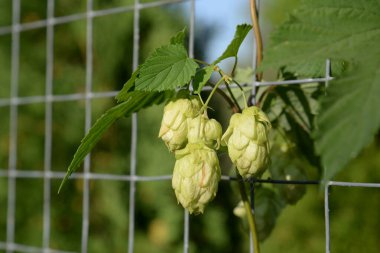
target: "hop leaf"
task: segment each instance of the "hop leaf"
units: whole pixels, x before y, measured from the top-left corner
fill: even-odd
[[[278,148],[272,147],[272,164],[269,170],[273,179],[279,180],[292,181],[303,180],[307,180],[307,176],[303,168],[307,166],[307,162],[300,159],[300,154],[287,145],[282,143],[281,148],[277,147]],[[293,205],[297,203],[304,195],[306,192],[306,186],[301,184],[276,184],[275,186],[279,191],[282,197],[286,203]]]
[[[271,45],[264,52],[263,68],[284,66],[286,71],[297,73],[302,76],[321,76],[325,74],[325,62],[328,57],[331,61],[331,70],[335,79],[331,84],[321,102],[321,108],[316,120],[316,125],[314,137],[317,151],[321,158],[324,169],[324,180],[329,180],[340,171],[372,140],[374,135],[380,129],[380,115],[378,111],[380,107],[380,59],[380,50],[379,46],[380,40],[379,26],[380,20],[378,13],[380,2],[376,0],[352,0],[342,1],[320,0],[308,0],[301,3],[300,7],[293,10],[289,19],[274,32]]]
[[[183,86],[190,82],[191,78],[195,75],[198,64],[193,59],[189,58],[185,48],[180,44],[171,44],[157,49],[146,61],[145,63],[141,65],[140,71],[135,83],[136,87],[136,90],[151,91],[173,90]]]
[[[272,190],[268,188],[264,187],[258,187],[255,191],[255,213],[256,223],[258,235],[260,241],[264,241],[271,233],[276,223],[277,218],[281,212],[284,206],[284,204],[279,196]]]

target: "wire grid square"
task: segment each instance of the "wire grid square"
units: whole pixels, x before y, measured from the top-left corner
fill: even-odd
[[[9,90],[10,97],[0,97],[0,109],[6,111],[10,122],[5,121],[7,127],[2,127],[9,135],[9,158],[2,166],[0,170],[0,190],[7,193],[6,216],[1,212],[0,219],[5,217],[7,221],[6,232],[6,238],[0,238],[0,249],[8,253],[17,251],[28,252],[72,252],[54,249],[50,243],[54,233],[51,229],[54,212],[51,207],[55,204],[51,196],[54,192],[55,186],[63,177],[65,172],[55,171],[52,160],[54,156],[52,135],[54,118],[54,102],[71,101],[83,101],[85,109],[84,116],[84,129],[86,133],[92,124],[92,100],[98,98],[109,98],[115,95],[116,91],[94,90],[94,72],[96,68],[94,64],[93,51],[98,46],[92,41],[96,30],[93,25],[97,17],[127,13],[133,13],[133,27],[134,35],[132,39],[133,50],[132,54],[133,62],[132,68],[136,69],[139,62],[139,20],[140,14],[143,9],[186,2],[190,2],[189,39],[189,55],[192,56],[194,51],[195,0],[131,1],[129,6],[109,6],[105,7],[92,0],[88,0],[85,9],[79,10],[64,10],[55,6],[64,6],[63,0],[47,0],[47,12],[41,16],[45,18],[29,22],[23,22],[28,19],[23,16],[23,8],[30,8],[21,4],[20,0],[12,0],[12,8],[11,23],[1,24],[0,31],[2,38],[8,38],[6,43],[11,43],[9,67],[10,71]],[[58,25],[69,24],[76,21],[85,23],[86,55],[84,70],[83,89],[78,92],[57,92],[53,91],[54,73],[54,64],[57,57],[54,51],[55,35],[59,29]],[[112,180],[124,182],[130,182],[129,197],[129,217],[128,252],[134,252],[134,229],[136,182],[170,180],[171,175],[153,176],[139,176],[136,171],[137,165],[136,159],[138,119],[136,114],[132,115],[130,175],[119,175],[95,173],[91,171],[90,155],[86,159],[83,166],[83,173],[77,173],[73,175],[74,181],[81,181],[83,186],[81,225],[82,229],[81,235],[82,241],[78,252],[88,252],[90,205],[90,181],[97,180]],[[31,245],[16,243],[17,189],[17,180],[38,180],[43,181],[42,241],[40,245]],[[43,164],[40,169],[26,170],[17,167],[16,161],[20,155],[17,130],[22,121],[19,118],[22,105],[33,105],[42,104],[44,108],[44,151]],[[46,37],[46,61],[44,87],[44,94],[26,94],[22,97],[22,69],[23,53],[20,43],[24,32],[37,30],[42,29]],[[329,188],[333,186],[346,187],[380,187],[380,184],[340,182],[327,182],[325,186],[325,215],[326,237],[326,252],[330,252],[329,193]],[[327,82],[331,79],[329,71],[329,61],[326,61],[326,74],[325,78],[269,82],[252,82],[253,86],[265,86],[320,82]],[[189,214],[184,210],[184,242],[183,251],[188,253],[189,245]],[[257,180],[257,182],[276,183],[284,183],[273,180]],[[232,180],[228,176],[223,176],[222,180]],[[316,183],[314,182],[298,182],[302,183]],[[253,252],[252,241],[251,252]]]

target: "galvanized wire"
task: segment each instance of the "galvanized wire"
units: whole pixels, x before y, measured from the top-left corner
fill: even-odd
[[[42,251],[45,253],[49,252],[50,245],[51,211],[51,179],[47,176],[51,171],[52,143],[53,105],[52,101],[50,100],[45,102],[45,134],[44,151],[44,185],[43,192],[44,190],[43,211],[43,240],[42,245],[44,250]],[[46,73],[45,96],[48,97],[52,96],[53,92],[53,75],[54,53],[54,26],[48,24],[46,28],[47,30],[46,57]],[[54,0],[48,0],[47,5],[47,18],[49,19],[54,16]]]
[[[130,183],[129,209],[129,226],[128,249],[128,253],[133,253],[134,249],[134,242],[135,220],[135,211],[136,181],[132,180]],[[134,13],[133,39],[133,72],[137,69],[138,65],[139,53],[139,35],[140,5],[139,0],[135,0]],[[137,141],[138,121],[137,114],[133,112],[132,117],[131,140],[131,147],[130,170],[130,177],[133,178],[136,176],[137,160]]]
[[[6,245],[5,246],[6,253],[13,253],[12,244],[14,243],[15,235],[15,219],[16,197],[16,182],[15,178],[8,177],[8,182],[7,217]],[[8,169],[10,173],[14,172],[16,170],[17,152],[17,145],[18,107],[15,105],[11,105],[10,108],[9,153]],[[14,98],[18,97],[19,69],[20,35],[19,31],[15,30],[12,30],[11,75],[11,92],[10,97]],[[16,0],[12,2],[12,22],[13,26],[19,25],[20,21],[20,0]]]

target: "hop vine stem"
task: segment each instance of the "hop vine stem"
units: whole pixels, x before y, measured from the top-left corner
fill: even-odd
[[[256,253],[260,253],[260,249],[259,244],[257,233],[255,218],[254,214],[252,212],[251,206],[248,198],[244,184],[244,181],[237,171],[238,182],[239,186],[239,190],[241,195],[245,210],[246,210],[247,216],[248,221],[251,232],[253,242],[254,246],[254,252]]]
[[[233,94],[231,88],[230,89],[229,85],[226,85],[227,90],[232,99],[235,104],[235,107],[232,107],[238,109],[236,110],[238,111],[234,110],[234,113],[241,112],[241,109],[237,100]]]
[[[236,172],[237,178],[238,181],[240,194],[245,208],[249,226],[251,233],[252,239],[254,246],[254,252],[256,253],[260,253],[260,250],[258,237],[254,213],[252,211],[251,207],[246,191],[244,184],[244,180],[243,179],[238,172]],[[233,102],[234,100],[238,109],[239,107],[239,112],[241,112],[241,110],[237,102],[237,101],[232,92],[230,92],[231,98],[232,96]],[[227,87],[229,87],[228,84]],[[253,201],[253,199],[250,200]]]
[[[251,233],[252,238],[254,246],[254,253],[260,253],[259,241],[256,227],[255,216],[251,209],[251,206],[247,196],[243,181],[239,180],[239,188],[242,199],[246,210],[248,222],[250,227]],[[255,36],[256,46],[256,67],[260,65],[262,61],[263,46],[261,33],[259,25],[257,9],[255,0],[250,0],[250,8],[253,30]],[[262,81],[262,73],[256,73],[256,81]],[[240,175],[237,173],[239,178],[242,179]],[[253,89],[257,89],[256,85]],[[257,90],[256,92],[253,94],[257,94]],[[250,200],[253,201],[253,199]]]
[[[235,113],[236,113],[242,110],[241,109],[237,104],[237,101],[235,100],[234,102],[234,97],[228,97],[228,95],[222,90],[223,89],[217,88],[216,92],[221,95],[224,100],[228,103],[231,108],[231,110]],[[208,85],[209,85],[214,88],[215,86],[216,85],[208,81]],[[230,90],[229,86],[227,84],[226,88]]]
[[[192,59],[197,62],[206,66],[212,65],[204,61],[194,58]]]
[[[223,78],[221,78],[215,85],[207,99],[203,106],[202,105],[201,112],[202,112],[207,109],[208,104],[210,101],[212,97],[220,85],[225,79]]]
[[[244,90],[240,84],[235,80],[231,77],[227,75],[224,71],[217,66],[216,65],[215,71],[219,71],[218,72],[222,78],[226,79],[224,80],[229,80],[229,82],[225,82],[228,84],[226,86],[229,93],[232,98],[236,104],[239,109],[240,112],[241,110],[241,109],[229,86],[229,83],[233,82],[234,83],[237,85],[241,92],[244,100],[244,108],[247,108],[248,106],[246,97],[244,93]],[[236,58],[235,58],[236,60],[238,59]]]
[[[262,37],[259,25],[257,10],[255,0],[250,0],[250,9],[252,22],[254,35],[255,35],[256,45],[256,67],[260,65],[262,61],[263,55],[262,57],[263,47]],[[258,73],[257,76],[257,81],[261,81],[262,77],[262,73]]]

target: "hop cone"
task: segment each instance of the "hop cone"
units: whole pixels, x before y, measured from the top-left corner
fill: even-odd
[[[188,120],[188,143],[196,143],[201,142],[211,148],[219,149],[220,145],[222,132],[222,128],[219,122],[213,119],[209,119],[206,115],[200,115],[195,118]]]
[[[183,148],[187,143],[187,119],[195,117],[199,112],[202,106],[198,98],[187,99],[181,98],[170,102],[165,106],[164,111],[163,117],[159,133],[159,137],[164,141],[168,148],[171,152]]]
[[[189,143],[185,148],[176,152],[176,161],[173,174],[172,182],[172,186],[175,192],[178,202],[191,213],[203,213],[206,204],[214,198],[217,192],[219,182],[221,175],[218,158],[215,151],[209,148],[202,143],[193,144]]]
[[[230,125],[222,137],[222,143],[228,146],[228,152],[232,161],[236,166],[240,174],[244,178],[248,178],[252,176],[258,175],[266,169],[269,163],[269,144],[267,135],[267,131],[271,126],[270,122],[266,115],[256,106],[253,106],[248,108],[244,109],[242,113],[237,113],[232,116],[230,120]]]

